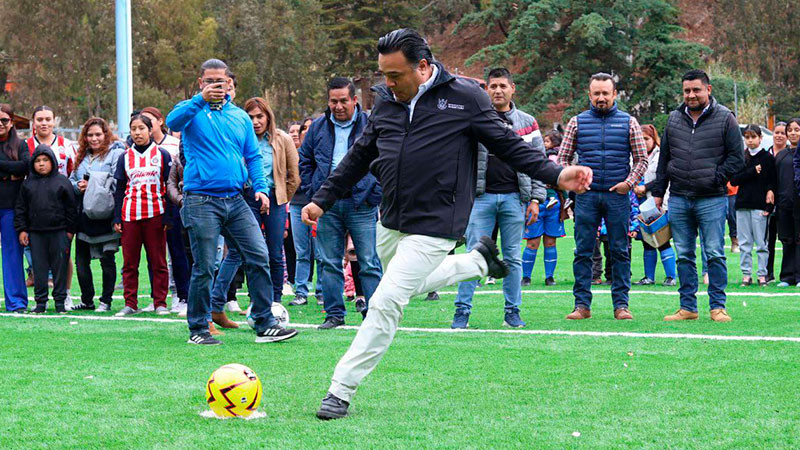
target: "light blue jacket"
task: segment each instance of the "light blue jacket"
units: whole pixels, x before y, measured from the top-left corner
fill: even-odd
[[[267,188],[262,157],[251,121],[246,112],[234,105],[228,98],[221,110],[211,110],[201,94],[197,94],[191,99],[178,103],[166,118],[166,124],[170,129],[181,132],[186,163],[184,170],[184,192],[208,195],[218,197],[225,197],[234,195],[242,190],[249,177],[252,182],[254,191],[267,193]]]
[[[87,154],[76,169],[71,174],[69,178],[76,193],[79,193],[77,186],[78,182],[84,179],[84,175],[94,172],[107,172],[113,177],[116,170],[116,166],[120,156],[125,150],[118,147],[112,146],[103,159],[92,159],[90,154]]]

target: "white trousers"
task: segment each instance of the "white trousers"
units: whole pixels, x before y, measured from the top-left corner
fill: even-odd
[[[403,233],[382,227],[378,222],[376,233],[377,251],[384,270],[383,276],[369,303],[368,313],[348,350],[336,366],[329,391],[337,397],[349,402],[363,379],[377,366],[393,339],[405,308],[411,297],[436,290],[458,282],[485,276],[489,270],[484,257],[477,251],[456,255],[447,255],[457,245],[455,240]]]

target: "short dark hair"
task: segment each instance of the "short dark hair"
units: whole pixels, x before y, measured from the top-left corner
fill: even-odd
[[[226,69],[226,75],[230,72],[226,63],[219,59],[212,58],[207,60],[201,64],[200,69],[200,77],[202,77],[206,70],[217,69]]]
[[[55,117],[54,111],[51,107],[44,105],[40,105],[42,106],[38,106],[33,110],[32,114],[32,118],[35,119],[37,113],[40,112],[44,111],[48,111],[52,112]]]
[[[425,39],[415,30],[408,28],[401,28],[390,32],[380,38],[378,42],[377,49],[380,54],[386,55],[400,50],[408,61],[413,64],[419,63],[423,58],[430,63],[435,62],[430,47]]]
[[[753,133],[757,135],[758,137],[762,137],[762,131],[760,126],[755,124],[749,124],[743,128],[742,133],[743,136],[748,133]]]
[[[330,90],[339,89],[347,87],[350,98],[355,97],[355,86],[352,80],[348,78],[344,77],[333,77],[327,84],[327,93],[330,94]]]
[[[610,74],[604,72],[600,72],[593,74],[590,78],[589,85],[593,81],[611,81],[614,90],[618,89],[617,88],[617,84],[615,78]]]
[[[511,74],[507,68],[503,67],[497,67],[499,68],[494,68],[490,70],[488,74],[487,79],[498,78],[507,78],[508,82],[513,84],[513,78]]]
[[[152,130],[153,126],[151,120],[146,116],[140,113],[139,114],[133,115],[131,117],[129,123],[129,125],[133,123],[134,121],[138,120],[142,122],[149,130]]]
[[[692,69],[684,74],[682,78],[682,82],[684,81],[701,80],[702,83],[707,86],[710,85],[710,79],[708,75],[705,71],[698,69]]]

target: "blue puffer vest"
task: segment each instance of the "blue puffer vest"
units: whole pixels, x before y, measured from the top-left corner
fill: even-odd
[[[591,185],[592,190],[608,191],[614,185],[625,180],[630,172],[630,164],[631,152],[629,136],[630,128],[630,115],[617,109],[616,103],[606,114],[601,114],[599,110],[593,106],[588,110],[581,113],[577,116],[577,142],[576,149],[579,156],[579,164],[590,167],[593,171],[593,181]]]

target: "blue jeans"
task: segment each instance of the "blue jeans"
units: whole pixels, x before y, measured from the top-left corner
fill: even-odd
[[[589,191],[576,196],[575,205],[575,253],[573,265],[575,306],[590,309],[592,300],[591,286],[592,278],[592,256],[601,219],[605,219],[610,251],[612,285],[611,292],[614,309],[628,308],[631,273],[628,233],[630,220],[631,206],[629,196],[611,192]]]
[[[697,312],[697,302],[698,278],[696,264],[696,243],[699,231],[701,239],[701,248],[706,254],[709,279],[708,292],[711,309],[725,308],[727,280],[727,273],[724,236],[728,202],[725,196],[694,198],[672,195],[669,202],[669,220],[677,254],[677,265],[680,284],[680,308],[692,312]]]
[[[283,276],[282,244],[286,218],[285,205],[277,205],[276,197],[272,193],[270,197],[270,214],[261,214],[259,210],[260,206],[254,199],[247,199],[248,205],[259,225],[263,224],[269,256],[270,274],[272,288],[273,302],[281,302]],[[220,265],[213,287],[211,296],[212,312],[222,312],[227,299],[227,293],[231,283],[242,262],[241,255],[233,244],[227,240],[229,252]]]
[[[351,197],[337,201],[318,221],[317,234],[317,243],[321,254],[322,276],[322,287],[324,307],[328,317],[343,318],[346,314],[343,293],[344,284],[343,259],[345,252],[345,237],[348,232],[352,238],[360,268],[359,276],[367,303],[380,282],[382,270],[376,249],[376,236],[377,208],[364,205],[356,209]]]
[[[2,265],[5,305],[6,311],[23,311],[27,309],[28,299],[23,267],[23,251],[13,224],[14,220],[14,209],[0,209],[0,244],[2,248]]]
[[[319,257],[319,251],[315,251],[315,239],[311,233],[311,228],[303,223],[301,217],[302,205],[290,205],[290,217],[292,229],[292,233],[296,256],[295,289],[296,295],[307,298],[309,293],[309,282],[312,258],[316,260],[317,279],[319,284],[321,278],[321,265]]]
[[[525,225],[525,206],[521,201],[518,193],[497,194],[485,193],[475,199],[466,232],[467,242],[467,249],[471,251],[482,236],[491,236],[496,222],[499,226],[503,258],[509,267],[509,273],[503,280],[503,291],[505,299],[505,313],[518,312],[522,301],[521,292],[521,282],[522,274],[520,246]],[[459,282],[455,306],[458,311],[471,311],[473,294],[478,285],[478,280]]]
[[[175,283],[175,287],[179,300],[184,301],[187,299],[189,286],[189,264],[183,241],[183,226],[179,217],[174,222],[173,226],[166,233],[166,237],[172,268],[172,275]]]
[[[271,313],[272,297],[272,285],[269,274],[268,250],[255,217],[241,195],[225,198],[186,193],[181,213],[184,225],[189,235],[194,262],[189,290],[187,317],[191,334],[207,332],[208,328],[207,316],[211,307],[210,296],[215,267],[215,259],[218,239],[221,234],[242,256],[245,262],[249,290],[252,303],[251,315],[255,322],[257,333],[275,325],[277,321]]]

